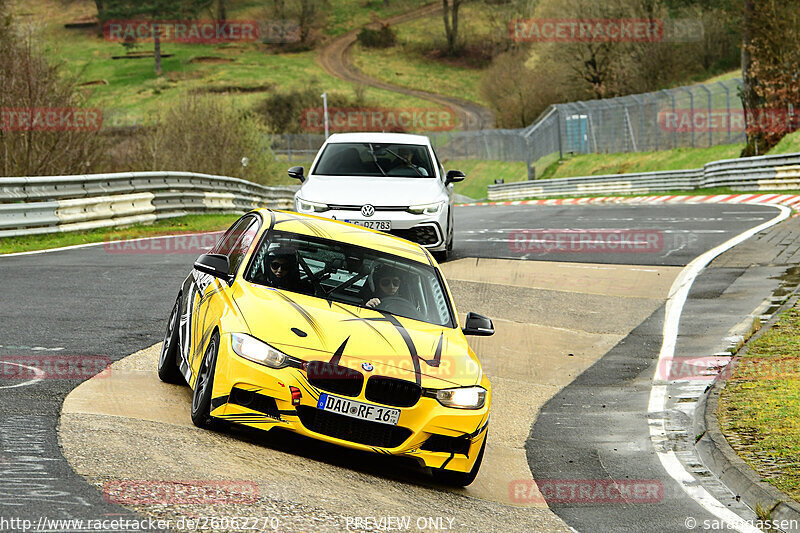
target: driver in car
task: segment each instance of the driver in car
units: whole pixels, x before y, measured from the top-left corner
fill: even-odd
[[[301,279],[296,256],[296,251],[293,247],[273,243],[270,245],[267,258],[267,277],[268,283],[274,287],[287,290],[306,293],[311,292],[311,288],[310,284]]]
[[[423,177],[428,175],[427,171],[424,167],[417,164],[416,163],[415,153],[413,149],[408,147],[400,147],[397,151],[398,160],[397,161],[397,166],[400,167],[412,168]]]

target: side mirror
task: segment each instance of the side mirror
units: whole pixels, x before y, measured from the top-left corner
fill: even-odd
[[[446,175],[446,179],[445,183],[446,185],[452,183],[460,182],[464,180],[466,176],[463,171],[457,170],[449,170]]]
[[[473,312],[469,312],[466,317],[465,326],[462,330],[465,335],[490,336],[494,334],[494,327],[492,321],[487,317]]]
[[[305,181],[304,172],[304,168],[301,166],[291,167],[288,171],[288,176],[291,178],[297,179],[303,182]]]
[[[220,254],[204,254],[197,259],[194,264],[195,269],[203,273],[211,275],[218,278],[228,280],[230,267],[228,257]]]

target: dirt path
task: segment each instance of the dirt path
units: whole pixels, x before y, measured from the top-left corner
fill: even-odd
[[[494,124],[494,116],[490,110],[473,102],[461,99],[403,87],[372,78],[358,71],[352,63],[348,54],[350,47],[357,41],[358,28],[334,39],[321,49],[317,57],[317,62],[331,75],[349,82],[360,83],[368,86],[387,90],[427,100],[452,109],[458,116],[461,121],[462,129],[468,130],[493,128]],[[386,18],[382,22],[392,24],[397,24],[441,12],[441,4],[433,3],[413,11]]]

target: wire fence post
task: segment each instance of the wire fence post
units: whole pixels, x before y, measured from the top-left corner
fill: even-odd
[[[725,91],[726,103],[727,141],[729,143],[731,143],[731,127],[732,115],[731,110],[730,91],[728,87],[721,81],[717,83],[722,86]]]
[[[712,118],[712,94],[710,90],[704,85],[699,85],[707,94],[707,100],[708,104],[707,106],[708,112],[708,116],[706,117],[706,121],[708,132],[708,142],[709,147],[713,146],[713,128],[711,124]]]

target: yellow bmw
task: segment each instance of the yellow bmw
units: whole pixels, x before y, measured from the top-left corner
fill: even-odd
[[[479,470],[485,448],[492,388],[464,335],[493,335],[492,321],[472,312],[461,329],[452,296],[437,263],[422,246],[390,235],[323,218],[265,209],[249,212],[231,226],[210,253],[200,256],[180,289],[168,323],[158,365],[159,378],[168,383],[188,383],[193,390],[191,418],[198,427],[211,427],[223,420],[265,430],[280,428],[345,447],[417,459],[441,483],[459,486],[470,485]]]

